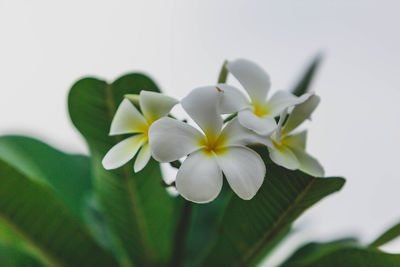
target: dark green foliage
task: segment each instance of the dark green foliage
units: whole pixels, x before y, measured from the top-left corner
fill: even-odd
[[[218,223],[222,213],[233,193],[229,187],[225,179],[223,188],[219,196],[212,202],[206,205],[202,204],[194,204],[192,218],[190,225],[190,231],[188,237],[185,259],[186,259],[186,266],[196,266],[201,262],[199,262],[205,255],[208,251],[208,246],[213,240],[217,233]]]
[[[41,263],[36,259],[22,251],[16,248],[12,247],[8,247],[2,246],[0,244],[0,266],[24,267],[26,266],[29,267],[40,267],[45,266]]]
[[[314,242],[305,245],[296,251],[286,262],[281,265],[283,267],[334,267],[339,266],[343,267],[362,266],[370,267],[381,266],[400,266],[400,255],[395,255],[383,252],[375,248],[365,248],[360,245],[353,239],[344,239],[326,243],[318,243]]]
[[[291,224],[301,213],[324,197],[339,190],[344,185],[344,178],[314,178],[298,171],[290,171],[272,164],[267,164],[267,174],[263,185],[255,197],[249,201],[244,201],[234,195],[228,205],[221,221],[215,245],[210,249],[210,253],[202,266],[206,266],[213,263],[221,264],[228,264],[228,266],[251,266],[255,264],[274,246],[276,241],[287,231]]]
[[[81,155],[71,155],[63,153],[37,140],[31,138],[20,136],[2,136],[0,139],[0,158],[34,181],[48,185],[65,203],[78,218],[82,219],[84,215],[84,203],[85,199],[91,190],[91,178],[89,157]]]
[[[42,258],[52,265],[71,266],[116,266],[116,261],[105,251],[98,246],[85,227],[76,219],[65,205],[48,186],[37,183],[28,178],[5,162],[0,160],[0,218],[21,235],[27,242],[36,247]]]

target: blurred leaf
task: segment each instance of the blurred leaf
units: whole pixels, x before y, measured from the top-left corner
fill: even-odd
[[[90,229],[96,240],[101,246],[109,250],[115,250],[114,244],[111,239],[111,234],[106,224],[105,219],[102,213],[98,202],[94,194],[90,194],[85,200],[85,204],[84,219],[86,223]]]
[[[282,267],[287,266],[287,267],[292,266],[306,266],[311,263],[325,255],[329,254],[338,250],[345,248],[355,248],[359,247],[357,240],[352,238],[342,239],[324,243],[311,242],[301,247],[296,251],[281,265]]]
[[[322,60],[322,56],[321,55],[317,55],[313,60],[304,73],[300,80],[299,80],[297,84],[292,91],[293,95],[300,96],[310,90],[310,86]]]
[[[116,170],[108,171],[102,167],[101,162],[107,151],[124,137],[112,137],[108,135],[112,119],[117,108],[125,94],[137,94],[142,90],[159,91],[153,81],[141,74],[128,74],[118,79],[111,84],[94,78],[84,78],[73,85],[69,95],[69,108],[70,116],[75,126],[85,138],[89,146],[91,155],[95,190],[100,202],[105,219],[114,235],[115,243],[120,252],[125,252],[121,257],[127,257],[138,266],[159,265],[167,261],[171,252],[171,247],[174,231],[174,201],[161,185],[161,174],[159,164],[152,159],[145,169],[134,175],[132,162]]]
[[[291,171],[273,164],[267,164],[267,173],[264,183],[259,191],[252,200],[245,201],[233,195],[219,224],[218,234],[214,245],[210,247],[209,253],[202,265],[237,266],[253,266],[270,251],[289,229],[292,222],[308,208],[326,196],[341,189],[345,181],[343,178],[316,178],[305,174],[299,171]],[[269,162],[266,148],[261,147],[257,150],[267,162]]]
[[[374,241],[369,245],[372,247],[378,247],[383,245],[389,242],[398,237],[399,237],[400,233],[400,222],[389,229],[381,235]]]
[[[45,265],[41,264],[38,260],[22,251],[14,247],[9,247],[1,245],[0,246],[0,266],[11,267],[40,267]]]
[[[87,225],[95,236],[97,241],[104,247],[110,248],[111,246],[101,216],[94,208],[97,204],[92,192],[90,161],[87,156],[66,154],[38,140],[29,137],[19,136],[0,136],[0,158],[14,167],[27,177],[52,189],[65,203],[76,216]]]
[[[80,224],[65,205],[48,186],[35,182],[31,179],[26,177],[18,170],[0,159],[0,218],[4,221],[15,231],[33,246],[36,247],[41,254],[41,258],[46,260],[48,264],[59,266],[116,266],[117,264],[109,254],[98,246],[84,226]]]
[[[356,248],[349,248],[345,249],[339,250],[327,255],[312,263],[307,266],[318,267],[318,266],[325,267],[334,267],[341,266],[346,267],[361,266],[365,267],[390,266],[400,266],[400,254],[391,254],[380,251],[372,248],[368,249]]]
[[[0,215],[0,250],[4,250],[0,254],[0,263],[8,262],[7,253],[11,253],[12,263],[18,266],[22,266],[26,261],[30,261],[30,259],[35,259],[33,260],[41,264],[47,263],[47,265],[50,265],[49,261],[45,258],[43,254],[36,245],[28,240],[11,225],[6,222]],[[21,261],[16,257],[22,257]],[[0,266],[9,266],[9,265],[4,265],[0,264]],[[10,265],[11,267],[15,265]]]
[[[15,168],[20,172],[34,181],[50,186],[56,193],[68,206],[77,217],[83,219],[84,201],[91,189],[90,172],[90,163],[87,156],[66,154],[59,151],[40,141],[28,137],[18,136],[2,136],[0,139],[0,158]]]
[[[2,220],[0,215],[0,250],[3,250],[3,252],[0,252],[0,263],[5,262],[6,253],[8,252],[16,257],[20,255],[24,258],[26,257],[33,258],[37,259],[41,257],[40,251],[25,240],[22,235],[18,234],[14,229],[3,220]],[[17,265],[19,264],[13,259],[14,263]],[[23,258],[22,263],[26,261]],[[7,265],[0,265],[1,266],[9,266]]]
[[[190,227],[185,254],[185,265],[189,267],[196,266],[204,255],[207,246],[213,239],[217,233],[218,221],[227,203],[231,196],[232,191],[227,184],[224,184],[222,191],[216,199],[210,203],[206,204],[197,204],[193,203],[193,209]]]
[[[0,245],[10,245],[19,246],[22,242],[21,238],[17,235],[16,234],[15,232],[11,231],[10,227],[7,225],[0,219]]]
[[[229,72],[226,66],[228,63],[228,61],[226,60],[224,61],[219,74],[217,81],[217,83],[226,83],[226,82]]]
[[[344,267],[362,266],[365,267],[396,266],[400,266],[400,254],[392,254],[386,253],[375,248],[362,248],[351,242],[341,241],[335,241],[337,242],[321,243],[311,243],[306,245],[300,249],[287,261],[280,266],[285,267],[335,267],[339,266]]]

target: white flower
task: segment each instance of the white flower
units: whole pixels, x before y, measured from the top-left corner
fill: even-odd
[[[286,109],[281,115],[277,130],[271,137],[273,143],[275,148],[268,148],[271,160],[279,165],[291,170],[299,169],[308,174],[319,177],[324,176],[324,172],[323,168],[317,160],[305,152],[306,140],[307,131],[305,131],[295,134],[289,134],[305,120],[310,117],[311,114],[319,104],[320,100],[319,96],[313,95],[303,103],[295,107],[282,128],[282,124],[287,115]]]
[[[150,148],[148,142],[148,130],[152,123],[162,117],[168,115],[173,106],[179,102],[175,99],[157,92],[145,91],[141,91],[139,97],[140,108],[143,114],[143,116],[128,99],[124,99],[118,108],[111,124],[110,135],[131,134],[136,134],[130,137],[129,137],[112,147],[105,156],[102,162],[104,169],[114,169],[123,165],[132,159],[139,150],[134,166],[134,172],[138,172],[144,168],[150,159],[151,155]]]
[[[202,132],[183,122],[169,118],[163,118],[154,123],[149,129],[149,141],[153,157],[160,162],[171,162],[188,155],[178,171],[176,179],[176,189],[182,196],[188,200],[199,203],[209,202],[216,198],[222,188],[223,178],[223,172],[230,186],[237,195],[243,199],[251,199],[259,189],[262,184],[266,170],[262,159],[257,153],[245,146],[250,143],[259,143],[261,139],[251,131],[241,126],[236,119],[232,120],[222,129],[223,121],[219,109],[220,100],[223,95],[222,91],[213,86],[196,88],[181,101],[182,106],[189,115],[201,128]]]
[[[261,135],[269,135],[276,129],[277,125],[274,117],[278,116],[285,109],[305,101],[310,96],[308,94],[298,97],[286,91],[278,91],[269,99],[266,98],[270,88],[270,79],[267,73],[257,64],[248,60],[243,59],[239,59],[234,61],[228,62],[227,67],[229,71],[241,84],[248,93],[249,98],[236,88],[228,85],[222,84],[218,85],[225,93],[221,103],[221,110],[222,114],[228,114],[238,112],[238,118],[240,123],[245,127],[252,130]]]

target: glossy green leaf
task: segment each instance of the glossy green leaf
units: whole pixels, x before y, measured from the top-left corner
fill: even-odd
[[[386,231],[381,235],[374,241],[369,245],[372,247],[378,247],[383,245],[391,241],[400,236],[400,223],[398,223]]]
[[[57,266],[117,266],[116,261],[108,253],[98,246],[84,225],[82,225],[70,211],[61,199],[56,196],[53,190],[46,185],[37,182],[27,177],[14,167],[5,162],[0,159],[0,217],[2,221],[6,222],[8,226],[14,230],[40,252],[42,258],[49,264]]]
[[[313,60],[304,73],[294,88],[293,87],[292,93],[297,96],[300,96],[310,90],[310,87],[316,73],[320,65],[322,60],[322,56],[321,55],[317,55]]]
[[[343,178],[316,178],[305,174],[299,171],[291,171],[273,164],[267,164],[267,173],[262,187],[252,200],[245,201],[233,195],[220,222],[217,238],[214,245],[210,247],[209,254],[201,266],[208,266],[213,264],[217,266],[253,266],[269,252],[287,231],[294,220],[298,217],[308,208],[326,196],[341,189],[345,181]],[[257,149],[269,163],[268,157],[265,152],[266,148],[262,147]]]
[[[34,181],[50,186],[56,193],[68,206],[75,215],[83,220],[84,205],[85,199],[91,191],[90,168],[89,157],[81,155],[69,155],[57,150],[42,142],[28,137],[18,136],[2,136],[0,139],[0,158]]]
[[[125,137],[112,137],[108,135],[111,121],[117,108],[125,94],[137,94],[142,90],[158,91],[157,87],[152,80],[141,74],[127,74],[109,85],[104,81],[93,78],[85,78],[74,84],[70,92],[68,102],[70,116],[74,124],[87,141],[91,155],[94,180],[94,187],[106,220],[114,236],[114,241],[119,251],[124,253],[124,259],[128,258],[138,266],[159,265],[165,263],[170,257],[174,231],[174,201],[161,185],[161,176],[159,164],[152,159],[145,169],[134,175],[132,161],[119,169],[108,171],[103,168],[101,164],[102,159],[110,148]]]
[[[0,246],[0,266],[11,267],[38,267],[45,266],[39,261],[30,255],[14,247],[9,247],[1,245]]]
[[[301,248],[292,255],[286,262],[281,265],[281,267],[338,267],[336,266],[346,267],[361,266],[365,267],[388,266],[400,266],[400,254],[392,254],[386,253],[375,248],[364,248],[358,245],[354,241],[348,240],[344,240],[340,241],[337,241],[325,243],[310,243]]]
[[[289,266],[307,266],[322,257],[338,250],[352,248],[356,248],[360,247],[356,239],[350,238],[342,239],[329,242],[325,243],[312,242],[305,245],[301,247],[293,253],[293,255],[288,258],[280,267]]]

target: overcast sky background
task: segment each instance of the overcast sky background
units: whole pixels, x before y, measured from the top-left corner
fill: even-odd
[[[165,92],[180,99],[195,87],[214,83],[223,60],[243,57],[256,61],[268,71],[272,79],[272,90],[290,89],[310,59],[318,52],[323,52],[326,57],[312,88],[323,98],[309,125],[308,150],[322,162],[328,175],[338,175],[347,177],[347,183],[341,192],[330,197],[310,210],[296,224],[300,231],[279,252],[284,253],[304,240],[327,240],[351,234],[357,236],[364,242],[369,242],[390,225],[400,220],[400,176],[399,172],[400,130],[400,55],[399,51],[400,1],[347,0],[325,1],[317,0],[241,1],[237,0],[217,1],[208,0],[188,1],[42,1],[0,0],[0,134],[19,133],[34,136],[68,152],[87,153],[86,145],[69,120],[67,113],[66,97],[71,84],[82,76],[93,75],[111,81],[122,74],[133,71],[142,71],[151,75]],[[389,251],[400,253],[400,242],[395,242],[384,247]],[[264,265],[274,264],[273,260]]]

